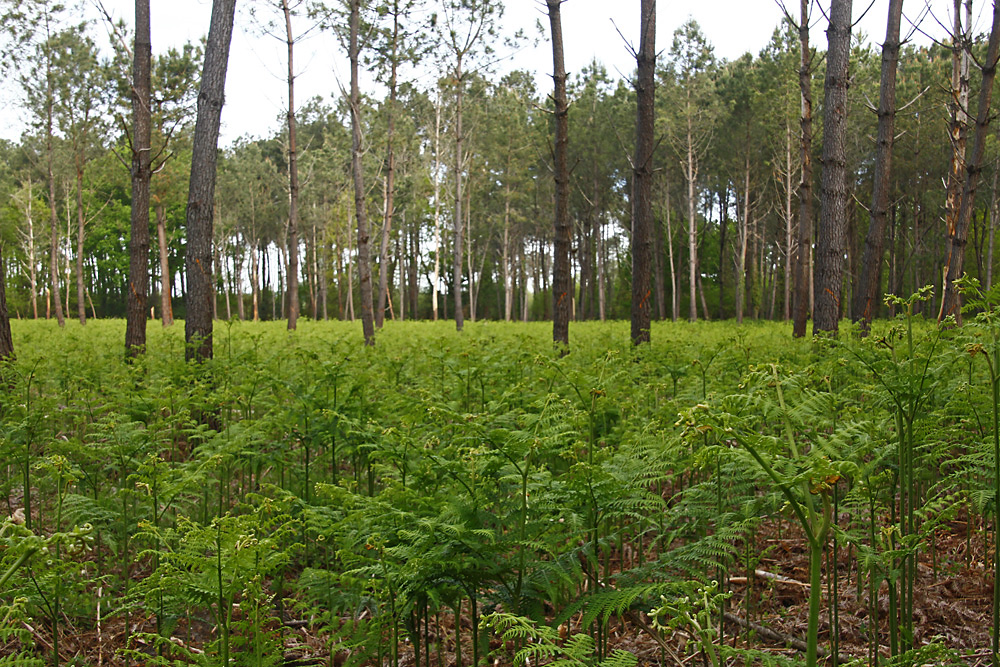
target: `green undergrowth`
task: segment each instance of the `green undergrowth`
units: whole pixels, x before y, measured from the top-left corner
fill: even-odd
[[[622,623],[649,636],[665,665],[695,652],[703,664],[788,664],[790,659],[721,619],[730,613],[766,626],[767,582],[746,577],[772,556],[763,535],[776,528],[799,540],[810,564],[810,625],[798,629],[809,649],[792,662],[814,663],[837,646],[840,599],[855,597],[867,611],[859,665],[958,660],[967,647],[930,636],[915,623],[919,564],[935,568],[988,567],[938,555],[936,537],[960,516],[968,527],[967,541],[991,544],[995,513],[996,324],[984,317],[956,331],[904,319],[876,325],[871,337],[838,341],[793,340],[784,324],[653,323],[651,345],[630,347],[627,322],[572,325],[570,354],[561,357],[551,344],[551,324],[387,322],[376,347],[363,347],[357,324],[301,321],[290,334],[282,323],[216,323],[215,359],[202,367],[184,363],[183,324],[164,330],[151,323],[146,355],[125,363],[122,321],[90,321],[85,328],[42,321],[13,322],[17,361],[2,370],[7,389],[0,395],[0,664],[89,664],[97,642],[107,664],[281,665],[287,651],[316,661],[311,664],[485,665],[487,661],[603,665],[636,664],[614,642]],[[323,646],[299,642],[302,627]]]

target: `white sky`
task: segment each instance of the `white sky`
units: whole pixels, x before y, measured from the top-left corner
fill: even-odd
[[[266,136],[278,129],[286,102],[284,43],[262,34],[250,21],[246,10],[253,1],[262,14],[272,10],[276,19],[281,17],[274,2],[271,10],[261,0],[240,0],[227,80],[227,102],[223,111],[222,146],[243,135]],[[697,20],[719,58],[733,59],[748,51],[755,53],[765,46],[782,16],[776,0],[659,0],[657,11],[657,50],[668,50],[674,30],[690,17]],[[628,75],[635,65],[618,30],[633,43],[637,42],[639,0],[567,0],[562,9],[566,64],[571,76],[595,58],[604,63],[611,76]],[[296,48],[297,81],[296,98],[299,104],[317,95],[328,99],[338,91],[338,81],[347,84],[349,72],[347,59],[333,35],[315,32]],[[534,39],[497,67],[501,69],[523,68],[536,71],[541,91],[548,89],[551,80],[543,75],[551,69],[551,49],[547,38],[548,20],[541,0],[507,0],[504,23],[507,34],[521,27]],[[152,0],[152,40],[154,53],[200,39],[207,32],[212,0]],[[855,21],[873,3],[856,29],[878,44],[884,35],[888,0],[854,0]],[[0,98],[0,138],[16,139],[23,128],[18,119],[23,114],[17,106],[17,92],[8,86]],[[105,0],[105,6],[114,18],[132,24],[134,3],[127,0]],[[814,9],[812,39],[817,48],[825,48],[826,19]],[[986,31],[990,24],[985,1],[976,0],[976,32]],[[924,0],[908,0],[903,11],[914,22],[925,5]],[[948,22],[948,0],[930,0],[941,21]],[[926,32],[939,37],[946,32],[929,17],[922,25]],[[536,20],[540,21],[546,30],[534,46]],[[106,33],[100,24],[93,32],[100,41]],[[293,28],[305,30],[308,20],[300,18]],[[433,74],[424,73],[421,80],[431,82]],[[799,2],[785,0],[795,12]],[[91,5],[87,5],[86,14],[97,16]],[[506,54],[502,46],[497,46],[498,55]],[[825,8],[830,0],[821,0]]]

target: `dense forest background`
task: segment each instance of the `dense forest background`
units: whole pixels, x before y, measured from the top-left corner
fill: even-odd
[[[483,12],[404,1],[362,6],[361,62],[376,84],[363,91],[361,112],[365,203],[370,220],[377,318],[454,318],[454,292],[461,290],[465,318],[534,320],[552,317],[552,98],[527,71],[499,72],[489,64],[502,41],[500,3]],[[676,29],[672,43],[661,45],[657,66],[653,284],[654,318],[789,318],[799,222],[800,134],[800,34],[791,21],[777,28],[762,50],[731,60],[715,58],[710,38],[692,20]],[[47,2],[21,6],[20,19],[34,25],[11,74],[23,92],[23,115],[30,127],[18,141],[0,143],[0,207],[10,314],[15,317],[50,317],[59,309],[81,318],[124,316],[131,199],[128,169],[131,36],[127,25],[77,23],[75,12]],[[290,243],[289,126],[270,137],[243,137],[220,150],[214,230],[216,313],[221,318],[274,319],[288,317],[288,278],[294,270],[302,316],[352,319],[358,311],[357,248],[353,203],[349,104],[309,98],[294,109],[297,135],[296,238]],[[928,310],[936,310],[946,252],[944,219],[952,148],[953,66],[957,54],[971,54],[965,99],[977,100],[985,38],[962,24],[955,39],[946,28],[954,18],[919,11],[920,41],[939,32],[929,46],[904,45],[899,56],[895,153],[880,292],[906,296],[927,283],[936,285]],[[629,313],[631,153],[635,135],[635,98],[631,83],[594,63],[568,79],[571,247],[574,319],[625,318]],[[150,277],[155,318],[185,315],[185,205],[202,45],[193,44],[154,56]],[[841,304],[850,304],[869,225],[881,59],[878,47],[853,41],[850,56],[847,160],[850,199]],[[992,282],[999,152],[991,129],[971,221],[965,268],[987,286]],[[336,11],[288,5],[287,27],[278,10],[254,20],[295,44],[297,34],[326,29],[330,49],[342,47],[346,29]],[[814,94],[813,195],[819,197],[825,16],[813,6],[811,76]],[[476,36],[468,46],[449,41],[457,34]],[[457,229],[465,238],[460,257],[453,251]]]

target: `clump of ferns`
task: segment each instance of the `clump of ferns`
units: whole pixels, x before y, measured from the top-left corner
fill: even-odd
[[[297,548],[294,537],[297,526],[276,501],[256,495],[247,513],[218,516],[206,526],[179,516],[176,527],[157,528],[146,522],[141,523],[137,539],[152,546],[139,555],[158,561],[158,567],[139,583],[136,592],[146,609],[164,608],[166,616],[157,635],[143,637],[146,641],[162,649],[174,643],[167,641],[178,618],[207,612],[218,632],[212,649],[200,657],[185,645],[177,644],[169,650],[199,664],[214,656],[213,663],[226,667],[230,664],[234,630],[241,636],[239,642],[256,654],[264,655],[274,651],[271,609],[272,599],[264,584],[267,578],[286,567]],[[159,655],[157,664],[170,664],[169,655]],[[236,610],[240,610],[241,618],[233,618]],[[133,656],[138,657],[140,652],[131,648]]]
[[[604,659],[594,660],[597,647],[594,638],[586,634],[580,633],[564,639],[556,628],[540,624],[530,619],[510,613],[491,613],[483,618],[483,625],[499,635],[502,647],[493,652],[499,657],[510,658],[511,664],[545,664],[554,667],[635,667],[637,660],[636,655],[618,648]],[[513,656],[509,655],[508,645],[518,646]]]
[[[814,667],[817,663],[819,614],[821,604],[822,560],[833,522],[832,489],[839,479],[852,476],[858,465],[851,460],[852,433],[864,430],[851,422],[831,424],[834,414],[831,392],[816,390],[812,385],[814,379],[805,374],[787,374],[776,365],[769,367],[751,369],[743,385],[744,393],[725,397],[714,406],[698,405],[682,415],[686,429],[694,435],[707,430],[720,440],[736,443],[745,454],[747,464],[755,463],[766,475],[775,489],[780,491],[805,535],[810,553],[810,584],[807,665]]]

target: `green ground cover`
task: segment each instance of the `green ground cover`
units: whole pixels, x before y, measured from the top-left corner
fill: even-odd
[[[628,323],[573,323],[570,355],[553,353],[550,324],[467,323],[462,335],[450,323],[388,322],[374,349],[362,347],[358,324],[302,321],[292,334],[280,323],[217,323],[214,360],[201,369],[183,362],[183,326],[149,328],[148,354],[131,365],[122,360],[123,321],[95,321],[61,330],[49,321],[14,321],[17,361],[5,370],[0,399],[0,619],[0,664],[396,665],[563,664],[683,664],[693,653],[702,664],[890,664],[990,662],[995,554],[998,327],[987,318],[947,331],[904,320],[879,325],[864,342],[845,334],[839,342],[793,340],[783,323],[653,323],[651,346],[630,347]]]

